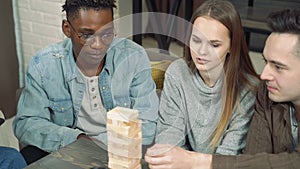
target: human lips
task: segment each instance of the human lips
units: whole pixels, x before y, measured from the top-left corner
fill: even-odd
[[[87,55],[93,58],[97,59],[104,58],[102,57],[106,54],[98,53],[88,53]]]
[[[273,86],[267,84],[267,86],[266,86],[268,91],[273,93],[273,92],[277,91],[277,88]]]
[[[205,64],[209,62],[209,60],[202,58],[196,58],[196,62],[199,64]]]

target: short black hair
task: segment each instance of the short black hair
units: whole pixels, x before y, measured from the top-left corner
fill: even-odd
[[[111,9],[112,11],[112,16],[113,14],[113,8],[116,8],[115,1],[116,0],[66,0],[64,5],[62,6],[63,10],[61,11],[66,11],[66,16],[69,21],[69,19],[73,19],[77,16],[80,9],[86,9],[84,10],[93,9],[97,10],[104,9]]]
[[[299,34],[300,36],[300,8],[295,8],[293,9],[286,9],[279,11],[274,12],[269,14],[267,21],[269,27],[271,28],[272,32],[285,33]]]
[[[300,56],[300,8],[295,8],[291,9],[286,9],[279,11],[274,12],[269,14],[267,21],[268,26],[271,28],[272,32],[279,33],[285,33],[294,34],[298,36],[298,42],[296,45],[295,50],[295,54],[296,56]]]

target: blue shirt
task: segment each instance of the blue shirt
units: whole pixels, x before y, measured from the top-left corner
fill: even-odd
[[[54,151],[75,141],[78,135],[84,131],[77,129],[77,118],[82,102],[85,89],[85,83],[76,66],[72,51],[72,44],[70,38],[59,43],[54,44],[38,52],[31,60],[28,66],[25,76],[25,87],[19,100],[17,114],[13,123],[14,131],[16,136],[22,144],[36,146],[46,151],[50,152]],[[156,123],[158,116],[158,106],[159,102],[156,92],[156,87],[151,75],[151,65],[145,51],[142,47],[127,39],[115,39],[107,51],[105,64],[103,69],[99,76],[99,89],[104,107],[108,111],[117,106],[132,108],[139,110],[139,117],[142,121],[142,132],[143,144],[151,144],[155,135]],[[98,137],[105,139],[107,133],[103,133]]]
[[[6,147],[0,146],[0,169],[22,169],[26,167],[27,165],[23,157],[19,151],[15,149],[10,147]]]

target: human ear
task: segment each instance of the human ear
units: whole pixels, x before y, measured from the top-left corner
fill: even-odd
[[[67,20],[64,19],[62,22],[62,30],[66,37],[67,36],[69,39],[71,35],[70,29],[70,26]]]

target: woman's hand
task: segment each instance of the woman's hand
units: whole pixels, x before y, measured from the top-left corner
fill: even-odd
[[[154,169],[211,169],[212,155],[203,154],[185,150],[179,147],[171,145],[165,144],[155,144],[155,145],[148,149],[146,153],[145,158],[146,162],[148,162],[149,166],[149,168]]]

